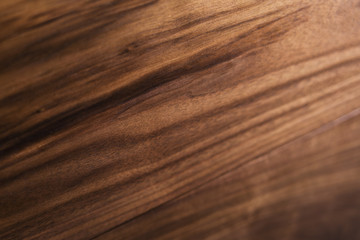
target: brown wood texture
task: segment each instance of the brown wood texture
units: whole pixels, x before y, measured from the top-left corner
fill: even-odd
[[[245,0],[241,1],[221,0],[61,0],[1,0],[0,8],[0,239],[327,239],[360,239],[360,2],[356,0]]]
[[[126,239],[245,239],[360,239],[359,223],[360,219],[360,183],[359,178],[360,162],[360,111],[358,110],[324,126],[318,130],[302,137],[255,159],[182,197],[151,210],[151,211],[101,235],[98,239],[117,239],[119,235]]]

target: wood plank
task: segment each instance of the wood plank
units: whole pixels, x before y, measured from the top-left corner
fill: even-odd
[[[360,13],[359,1],[321,0],[242,1],[168,0],[76,1],[64,0],[44,1],[4,0],[0,4],[0,239],[90,239],[165,203],[185,194],[277,148],[359,108],[360,104],[360,23],[357,19]],[[302,154],[303,149],[296,149],[293,154]]]

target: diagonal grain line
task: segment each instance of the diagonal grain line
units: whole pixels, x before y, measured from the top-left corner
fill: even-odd
[[[16,139],[16,142],[1,151],[3,156],[9,155],[15,151],[23,148],[32,143],[66,128],[85,119],[90,115],[94,115],[119,105],[148,92],[168,82],[175,80],[180,76],[184,76],[201,71],[228,61],[245,53],[257,46],[253,46],[249,48],[240,48],[239,50],[230,52],[209,58],[209,49],[206,49],[192,57],[196,59],[185,63],[180,66],[175,65],[171,65],[146,75],[136,81],[135,83],[117,90],[108,96],[99,98],[85,103],[81,106],[77,106],[65,112],[60,113],[51,118],[36,124],[29,130],[9,135],[0,140],[0,145],[5,145],[6,142]],[[270,26],[279,21],[285,19],[285,16],[273,21],[256,26],[247,33],[240,35],[237,39],[229,43],[231,45],[255,32]],[[262,47],[272,43],[271,41],[263,43]],[[216,49],[219,51],[227,46],[226,45]],[[287,17],[293,15],[288,13]],[[293,14],[299,13],[296,10]],[[151,87],[147,84],[151,82]],[[190,69],[186,66],[192,66]]]

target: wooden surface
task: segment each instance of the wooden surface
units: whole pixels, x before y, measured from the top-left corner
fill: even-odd
[[[356,0],[245,0],[241,1],[171,0],[61,0],[1,0],[0,8],[0,239],[300,239],[360,239],[360,2]]]

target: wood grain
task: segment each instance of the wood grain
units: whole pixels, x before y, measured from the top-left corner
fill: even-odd
[[[221,1],[189,0],[112,0],[46,1],[2,0],[0,7],[0,239],[216,239],[220,238],[231,239],[359,239],[359,191],[359,166],[360,52],[360,2],[353,0],[291,0],[271,1],[267,0]]]
[[[360,111],[357,110],[328,124],[317,130],[253,160],[188,194],[154,209],[102,235],[97,239],[115,239],[119,236],[128,239],[247,239],[360,239],[360,233],[358,226],[360,219],[360,183],[359,179],[360,163]]]

